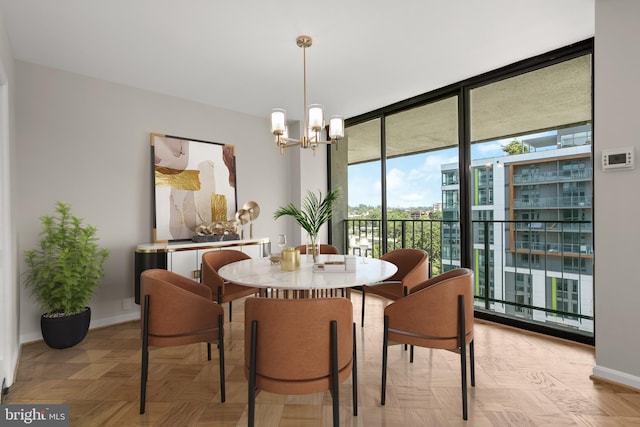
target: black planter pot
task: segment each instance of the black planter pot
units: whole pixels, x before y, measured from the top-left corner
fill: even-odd
[[[91,311],[88,306],[85,311],[67,316],[57,317],[49,317],[41,316],[41,329],[44,341],[50,348],[61,349],[71,347],[82,341],[85,337],[89,328],[91,316]]]

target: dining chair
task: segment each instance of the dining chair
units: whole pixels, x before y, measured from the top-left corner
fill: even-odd
[[[213,300],[220,304],[229,302],[229,321],[232,321],[232,301],[246,296],[253,295],[259,292],[259,288],[250,287],[236,284],[225,281],[217,272],[219,268],[230,263],[243,260],[250,259],[250,256],[240,251],[223,249],[205,252],[202,257],[202,263],[201,282],[212,290]]]
[[[469,348],[469,357],[471,386],[475,386],[474,341],[474,274],[471,269],[460,268],[448,272],[422,284],[413,292],[389,304],[384,311],[384,318],[382,368],[381,405],[385,405],[387,376],[387,356],[388,346],[394,344],[411,344],[411,362],[413,362],[413,346],[437,349],[459,350],[460,354],[462,401],[463,420],[467,420],[467,344]],[[393,383],[398,384],[397,380]]]
[[[224,312],[221,305],[211,300],[211,290],[188,278],[163,269],[151,269],[141,272],[141,330],[142,340],[140,414],[144,414],[146,401],[146,388],[148,376],[149,352],[151,346],[164,347],[178,346],[202,342],[207,343],[208,360],[211,360],[211,343],[217,343],[219,348],[220,388],[221,402],[225,402],[224,327]]]
[[[387,253],[381,256],[380,259],[390,262],[397,266],[397,272],[391,277],[384,281],[369,285],[364,285],[362,289],[361,326],[364,326],[365,308],[365,298],[367,293],[375,294],[391,300],[396,300],[411,293],[412,289],[429,278],[429,258],[427,252],[421,249],[401,248]]]
[[[340,253],[339,249],[335,246],[330,244],[320,244],[320,255],[339,255]],[[296,247],[300,252],[301,255],[306,255],[306,249],[307,249],[306,245],[300,245]],[[334,295],[334,291],[338,290],[329,290],[331,291],[319,292],[324,295],[333,297],[335,294],[337,297],[337,291]],[[350,289],[341,288],[340,290],[343,297],[346,295],[350,295],[349,293]]]
[[[339,426],[339,387],[351,374],[352,382],[353,416],[357,416],[357,373],[355,327],[353,320],[353,307],[350,300],[342,298],[284,299],[252,298],[245,301],[245,374],[248,380],[248,403],[249,427],[254,425],[256,392],[263,391],[280,394],[297,395],[331,391],[333,407],[333,426]]]
[[[337,247],[333,245],[327,244],[320,244],[320,254],[340,254],[340,253]],[[306,245],[300,245],[295,248],[295,249],[299,250],[301,255],[306,254]]]

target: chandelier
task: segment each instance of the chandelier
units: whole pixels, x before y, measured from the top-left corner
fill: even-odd
[[[271,118],[271,132],[276,137],[275,141],[282,154],[285,148],[296,146],[315,149],[319,144],[325,144],[329,145],[334,144],[344,136],[344,119],[339,116],[332,116],[329,122],[329,141],[323,141],[320,134],[325,125],[322,106],[318,104],[312,104],[307,107],[306,80],[306,49],[312,45],[312,37],[303,35],[296,38],[297,46],[303,49],[304,104],[304,117],[302,137],[298,139],[288,137],[286,114],[284,109],[277,108],[272,111]]]

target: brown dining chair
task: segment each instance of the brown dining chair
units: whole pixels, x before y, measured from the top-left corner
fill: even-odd
[[[361,326],[364,326],[365,308],[365,298],[367,293],[375,294],[391,300],[396,300],[410,293],[415,286],[425,281],[429,278],[429,258],[427,252],[421,249],[404,248],[390,251],[379,258],[397,265],[397,272],[391,277],[382,282],[363,286],[362,291]]]
[[[273,299],[265,298],[252,298],[245,301],[245,374],[249,382],[248,393],[248,426],[254,426],[256,393],[260,390],[279,394],[298,395],[330,391],[333,399],[333,426],[339,426],[339,384],[344,382],[351,373],[352,381],[353,415],[357,416],[357,376],[355,326],[351,301],[345,298]]]
[[[163,347],[178,346],[202,342],[207,343],[208,360],[211,360],[211,343],[217,343],[219,350],[220,384],[220,394],[221,402],[225,402],[224,336],[223,322],[224,312],[222,306],[211,300],[211,290],[188,278],[163,269],[149,269],[141,272],[141,318],[142,340],[140,414],[145,413],[146,395],[146,388],[148,376],[149,352],[151,346]]]
[[[233,262],[250,259],[250,256],[242,252],[234,250],[226,250],[222,249],[205,252],[202,257],[202,265],[201,282],[212,290],[213,300],[220,304],[229,302],[229,322],[232,318],[232,301],[246,296],[253,295],[259,292],[259,288],[250,287],[227,282],[218,274],[218,270],[222,267]]]
[[[320,254],[331,255],[339,255],[340,253],[339,249],[335,246],[330,244],[320,244]],[[295,248],[299,250],[301,255],[306,255],[306,249],[307,249],[306,245],[300,245]],[[349,295],[350,289],[341,288],[340,290],[343,297],[345,296],[345,294]],[[334,291],[338,290],[330,290],[330,291],[322,293],[327,296],[334,296]],[[335,295],[337,296],[337,292]]]
[[[327,244],[320,244],[320,254],[340,254],[340,253],[337,247],[333,245]],[[295,248],[295,249],[299,250],[301,255],[306,254],[306,245],[300,245]]]
[[[422,284],[413,292],[389,304],[384,311],[384,319],[382,367],[381,405],[385,405],[387,374],[387,351],[390,344],[411,344],[411,362],[413,362],[413,346],[460,351],[460,355],[463,420],[467,420],[467,344],[469,348],[469,355],[471,386],[475,386],[474,345],[474,274],[471,269],[460,268],[448,272]]]

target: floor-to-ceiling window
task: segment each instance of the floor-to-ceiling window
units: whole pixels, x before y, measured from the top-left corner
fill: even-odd
[[[479,312],[532,325],[532,329],[556,329],[556,334],[588,342],[593,339],[592,163],[592,39],[437,90],[347,121],[348,148],[349,218],[345,226],[350,251],[376,256],[399,247],[419,247],[430,252],[432,275],[460,266],[472,267],[476,274],[476,305]],[[365,248],[357,243],[362,236],[369,245]]]
[[[380,225],[382,220],[382,187],[384,183],[380,148],[382,119],[374,118],[346,129],[345,141],[348,147],[348,217],[349,221],[345,234],[345,240],[348,253],[374,256],[381,254],[381,229]]]
[[[386,128],[385,150],[387,167],[386,172],[387,251],[401,247],[424,248],[430,255],[432,275],[438,274],[448,267],[442,265],[442,254],[443,247],[449,248],[459,229],[459,205],[455,200],[443,199],[442,182],[440,164],[453,164],[456,172],[459,158],[458,106],[459,100],[458,96],[449,96],[423,105],[386,116]]]
[[[471,164],[472,168],[470,194],[474,233],[472,261],[476,268],[476,292],[481,310],[562,329],[566,328],[589,335],[593,334],[593,297],[592,208],[591,53],[586,53],[572,58],[477,86],[469,89]],[[492,242],[480,241],[477,236],[491,226]],[[485,251],[493,258],[492,269],[477,268],[487,264]],[[490,173],[493,183],[482,178]],[[493,193],[490,203],[487,190]]]

